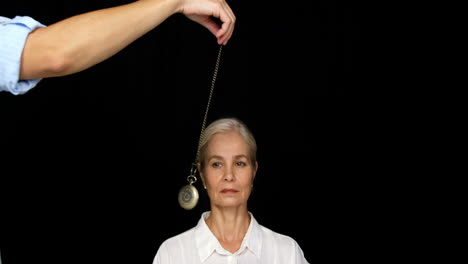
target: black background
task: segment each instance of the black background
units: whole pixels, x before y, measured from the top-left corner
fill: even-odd
[[[218,50],[215,38],[207,30],[179,15],[175,15],[109,59],[85,71],[64,77],[45,79],[29,92],[19,96],[0,92],[1,127],[0,131],[1,225],[0,241],[4,264],[37,262],[54,263],[151,263],[161,242],[196,225],[201,213],[209,209],[207,197],[196,184],[202,194],[200,204],[193,211],[184,211],[177,203],[177,191],[184,185],[194,159]],[[277,232],[293,237],[299,244],[309,262],[323,261],[330,262],[347,257],[361,259],[362,228],[373,219],[363,220],[359,177],[350,176],[351,160],[355,160],[349,147],[353,130],[339,96],[348,95],[360,84],[356,48],[359,38],[359,27],[353,6],[335,1],[313,1],[307,8],[298,3],[235,0],[229,2],[238,19],[233,37],[223,50],[208,121],[227,116],[235,116],[246,122],[257,138],[259,169],[249,207],[259,223]],[[47,25],[76,14],[127,3],[132,1],[18,1],[2,3],[1,16],[29,15]]]

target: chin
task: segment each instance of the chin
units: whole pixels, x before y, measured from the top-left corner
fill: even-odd
[[[217,203],[218,206],[223,207],[238,207],[244,205],[242,202],[230,199],[224,199],[224,200]]]

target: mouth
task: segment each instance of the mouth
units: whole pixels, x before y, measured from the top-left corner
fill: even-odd
[[[223,189],[222,188],[221,193],[226,194],[234,194],[238,192],[237,190],[233,189],[225,188],[227,189]]]

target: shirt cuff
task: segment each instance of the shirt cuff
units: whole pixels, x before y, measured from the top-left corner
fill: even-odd
[[[0,25],[0,30],[2,37],[0,41],[0,90],[6,90],[16,95],[25,93],[37,85],[41,79],[23,80],[19,80],[21,58],[25,43],[28,36],[33,30],[46,26],[30,17],[24,16],[17,16],[14,18],[1,24]]]

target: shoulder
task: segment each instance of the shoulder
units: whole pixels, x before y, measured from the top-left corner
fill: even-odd
[[[274,255],[277,259],[281,259],[283,262],[292,263],[308,263],[305,259],[303,251],[295,239],[290,236],[276,232],[270,229],[260,225],[262,236],[262,252],[268,253],[270,255]]]
[[[154,263],[192,263],[189,261],[194,259],[199,258],[199,254],[197,244],[195,237],[197,236],[196,234],[200,229],[204,222],[203,220],[206,213],[203,213],[197,225],[177,235],[171,237],[162,242],[158,250]]]
[[[263,239],[267,242],[275,243],[279,248],[287,248],[289,249],[298,245],[296,241],[291,237],[287,235],[276,232],[266,227],[260,225],[260,228],[262,232]]]
[[[300,249],[298,243],[290,236],[274,231],[271,229],[262,225],[254,218],[252,213],[250,213],[253,220],[253,234],[252,236],[254,240],[260,239],[263,245],[271,250],[279,250],[290,251],[297,248]]]
[[[169,238],[164,241],[161,244],[156,254],[153,264],[167,263],[179,263],[183,262],[187,263],[187,259],[195,258],[193,257],[196,256],[195,243],[193,237],[193,228],[182,233]]]
[[[184,232],[174,236],[167,239],[161,244],[160,249],[161,250],[171,251],[175,250],[176,251],[184,247],[189,245],[192,241],[193,234],[194,228],[192,228]]]

